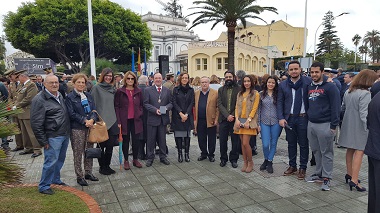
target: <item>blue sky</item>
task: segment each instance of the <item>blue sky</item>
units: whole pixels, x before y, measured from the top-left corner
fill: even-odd
[[[307,52],[313,52],[314,35],[317,28],[326,12],[330,9],[336,15],[345,12],[351,13],[340,17],[334,21],[338,35],[346,48],[354,50],[355,48],[351,40],[353,36],[357,33],[363,37],[366,32],[374,29],[379,30],[378,20],[380,20],[380,14],[378,8],[378,2],[374,0],[350,1],[342,0],[307,0],[308,4],[307,17],[308,36],[307,41]],[[291,25],[297,27],[303,27],[305,18],[305,0],[256,0],[257,4],[261,6],[272,6],[278,8],[278,14],[267,12],[263,13],[259,16],[269,23],[273,20],[282,20],[286,21]],[[164,13],[160,4],[153,0],[111,0],[139,14],[145,14],[150,11],[157,14]],[[215,40],[226,28],[221,24],[217,25],[213,31],[210,31],[212,24],[207,24],[193,28],[194,32],[199,35],[201,39],[208,40]],[[15,12],[24,0],[13,0],[1,5],[0,12],[1,17],[9,11]],[[189,14],[192,10],[188,10],[192,5],[192,1],[188,0],[181,0],[178,2],[184,6],[183,13],[185,15]],[[7,55],[17,51],[7,42]],[[264,24],[261,20],[249,20],[256,24]],[[322,31],[322,26],[318,31],[317,38]],[[1,24],[0,29],[0,34],[3,34],[3,28]],[[196,17],[190,17],[190,21]],[[167,2],[170,0],[161,0]]]

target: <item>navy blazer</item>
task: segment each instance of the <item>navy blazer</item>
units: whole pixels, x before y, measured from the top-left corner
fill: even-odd
[[[81,103],[81,98],[79,94],[73,90],[72,92],[68,94],[65,100],[65,101],[70,119],[71,127],[73,129],[82,129],[82,130],[87,128],[85,125],[85,119],[89,120],[92,119],[96,121],[98,117],[96,113],[92,112],[88,113],[90,114],[85,114],[84,109]],[[94,100],[90,93],[86,92],[84,92],[87,98],[91,110],[96,110],[96,106],[95,105]]]
[[[147,124],[151,126],[168,125],[170,122],[169,116],[169,112],[172,108],[173,107],[172,102],[172,95],[171,91],[167,88],[163,86],[161,86],[161,97],[157,90],[155,85],[146,88],[144,94],[144,107],[147,109],[148,113],[147,120]],[[158,115],[156,113],[157,109],[160,109],[160,106],[166,106],[166,114]],[[158,104],[159,96],[161,101],[160,104],[159,102]]]
[[[279,84],[279,87],[277,101],[277,112],[278,118],[279,120],[283,119],[288,120],[290,113],[293,101],[292,88],[288,85],[288,81],[286,80]],[[308,106],[308,85],[311,84],[312,80],[308,77],[304,76],[301,76],[301,77],[303,81],[303,88],[302,86],[303,92],[303,101],[305,109],[305,113],[307,112]]]

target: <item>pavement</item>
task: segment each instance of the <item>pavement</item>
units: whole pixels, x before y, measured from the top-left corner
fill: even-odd
[[[61,173],[64,182],[91,195],[99,204],[103,212],[123,213],[132,212],[147,212],[151,213],[166,212],[233,212],[262,213],[273,212],[277,213],[314,212],[331,212],[338,213],[343,212],[362,213],[367,212],[367,206],[368,192],[350,191],[344,177],[346,173],[345,160],[345,149],[335,148],[334,167],[333,177],[330,191],[321,191],[319,183],[308,183],[302,180],[297,180],[296,176],[281,176],[287,167],[288,160],[287,153],[287,143],[283,132],[279,140],[276,154],[274,160],[274,174],[259,171],[259,167],[264,160],[261,147],[261,141],[258,137],[257,143],[259,154],[253,157],[255,170],[251,173],[241,173],[242,160],[238,161],[239,167],[234,169],[229,162],[226,167],[220,167],[219,143],[217,143],[215,162],[203,161],[196,161],[200,154],[197,138],[193,137],[191,141],[190,156],[191,162],[178,163],[173,134],[167,136],[167,142],[169,149],[168,159],[172,163],[168,166],[159,162],[158,156],[155,160],[152,167],[145,167],[145,160],[144,167],[140,169],[131,166],[131,171],[119,170],[118,147],[114,147],[114,153],[111,166],[118,173],[108,176],[100,175],[97,160],[94,160],[93,174],[99,178],[98,182],[89,182],[89,187],[82,187],[77,184],[74,171],[72,150],[70,144],[65,163]],[[25,169],[25,176],[22,183],[39,183],[43,162],[43,155],[34,159],[27,155],[20,155],[16,152],[11,154],[11,159],[16,162]],[[368,187],[368,168],[367,159],[365,155],[359,177],[364,187]],[[307,176],[312,174],[315,168],[308,166]],[[10,143],[11,148],[15,148],[15,143]]]

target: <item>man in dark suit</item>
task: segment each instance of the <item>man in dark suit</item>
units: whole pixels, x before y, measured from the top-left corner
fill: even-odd
[[[147,161],[146,166],[149,167],[151,166],[154,160],[155,156],[154,152],[156,139],[157,139],[159,145],[160,151],[159,155],[160,157],[160,161],[166,165],[170,164],[166,157],[167,150],[166,141],[166,125],[168,125],[170,121],[169,118],[169,112],[172,108],[172,96],[171,91],[167,88],[162,86],[162,75],[159,73],[155,73],[153,77],[154,81],[154,85],[145,89],[144,96],[144,107],[148,110],[147,125],[147,129],[149,129],[149,133],[147,137]]]
[[[281,82],[279,86],[277,102],[277,110],[280,126],[284,127],[286,132],[286,139],[288,142],[289,168],[284,172],[285,176],[291,175],[297,173],[297,165],[296,161],[297,155],[297,144],[300,146],[300,163],[298,175],[298,179],[304,180],[307,167],[309,151],[309,146],[307,136],[307,127],[308,121],[306,113],[308,106],[307,86],[311,83],[311,79],[301,75],[301,69],[299,61],[290,61],[288,68],[289,79]]]

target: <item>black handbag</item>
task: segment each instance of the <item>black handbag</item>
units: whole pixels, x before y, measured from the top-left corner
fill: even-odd
[[[102,149],[100,148],[86,148],[85,151],[85,158],[88,159],[97,158],[101,158]]]

